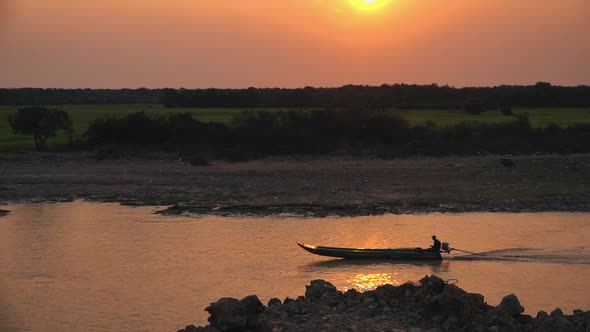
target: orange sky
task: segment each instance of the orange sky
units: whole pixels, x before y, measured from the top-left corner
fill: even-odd
[[[345,84],[417,83],[424,84],[434,83],[461,86],[471,85],[528,84],[543,81],[564,85],[590,84],[590,0],[391,0],[382,8],[372,11],[360,10],[346,0],[0,0],[0,87],[89,87],[93,88],[148,87],[268,87],[337,86]]]

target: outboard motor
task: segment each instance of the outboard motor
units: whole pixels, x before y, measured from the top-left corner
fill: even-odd
[[[449,243],[447,242],[443,242],[441,247],[442,251],[446,252],[448,254],[451,252],[452,248],[449,248]]]

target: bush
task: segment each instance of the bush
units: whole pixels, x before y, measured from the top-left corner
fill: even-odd
[[[464,111],[470,114],[478,114],[482,113],[484,109],[481,100],[473,98],[470,98],[464,101]]]
[[[545,152],[575,153],[590,152],[590,125],[580,125],[568,128],[561,128],[554,124],[542,129],[532,128],[527,114],[517,116],[514,122],[489,124],[473,122],[465,122],[453,126],[440,128],[431,123],[412,127],[404,119],[384,113],[357,109],[348,111],[323,110],[319,111],[301,111],[255,112],[240,114],[233,119],[231,128],[221,124],[208,124],[197,121],[187,114],[175,114],[165,117],[151,117],[142,113],[129,114],[126,118],[97,120],[91,124],[86,135],[86,141],[100,148],[114,147],[116,151],[144,151],[151,148],[178,152],[191,157],[185,161],[199,166],[208,163],[204,155],[235,162],[244,161],[269,155],[330,153],[336,151],[347,151],[361,154],[371,151],[381,156],[420,155],[432,155],[436,156],[490,153],[522,153]]]
[[[173,151],[182,146],[193,146],[198,144],[212,146],[225,143],[229,135],[229,130],[225,125],[216,123],[207,124],[194,120],[190,114],[184,113],[173,114],[167,117],[157,116],[150,116],[143,112],[129,114],[122,118],[115,118],[99,119],[91,122],[84,136],[89,144],[98,146],[110,143],[128,143],[158,147],[170,147]]]
[[[513,115],[512,107],[508,104],[501,104],[499,107],[499,111],[504,115]]]

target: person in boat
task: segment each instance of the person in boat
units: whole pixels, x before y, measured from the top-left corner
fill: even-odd
[[[441,243],[436,237],[436,235],[434,235],[432,236],[433,244],[429,249],[429,251],[440,252],[441,250]]]

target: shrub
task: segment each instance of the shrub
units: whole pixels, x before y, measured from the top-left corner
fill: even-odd
[[[479,114],[483,112],[483,105],[480,99],[470,98],[465,100],[464,105],[464,111],[470,114]]]
[[[513,115],[512,107],[508,104],[501,104],[499,107],[499,111],[504,115]]]

